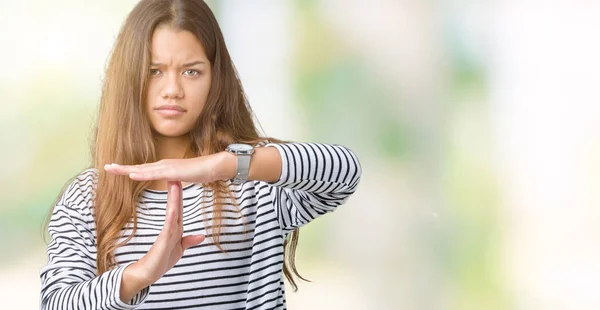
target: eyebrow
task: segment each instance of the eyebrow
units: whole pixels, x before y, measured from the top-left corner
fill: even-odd
[[[193,62],[187,63],[182,65],[182,67],[191,67],[195,65],[205,64],[205,62],[201,61],[195,61]],[[161,66],[165,64],[159,63],[157,63],[151,62],[151,66],[154,67]]]

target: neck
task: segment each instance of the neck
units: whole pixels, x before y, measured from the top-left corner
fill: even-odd
[[[168,159],[180,159],[184,158],[186,152],[189,146],[189,139],[187,135],[176,137],[155,136],[155,145],[157,157],[157,160]]]
[[[155,145],[157,157],[157,161],[165,159],[183,159],[186,155],[186,151],[188,150],[190,142],[189,137],[185,135],[177,137],[169,137],[157,135],[155,137]],[[150,189],[159,190],[168,190],[167,181],[161,180],[156,180],[151,182],[149,186]],[[187,183],[184,183],[182,185],[186,187]]]

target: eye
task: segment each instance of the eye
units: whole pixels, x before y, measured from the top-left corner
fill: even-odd
[[[161,73],[160,70],[156,69],[150,69],[150,72],[149,72],[151,76],[153,76],[157,75]]]
[[[184,74],[190,76],[196,76],[200,74],[200,72],[196,70],[190,69],[185,71],[184,70]]]

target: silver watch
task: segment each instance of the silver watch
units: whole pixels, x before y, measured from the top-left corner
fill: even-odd
[[[242,184],[248,180],[249,169],[251,156],[254,152],[254,147],[250,145],[246,144],[230,144],[225,150],[237,156],[237,161],[236,176],[231,180],[233,184]]]

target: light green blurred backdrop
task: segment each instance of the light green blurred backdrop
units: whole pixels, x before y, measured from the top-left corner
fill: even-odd
[[[523,4],[501,1],[459,1],[225,0],[209,2],[218,18],[253,109],[267,135],[289,140],[337,143],[353,149],[361,160],[364,175],[359,189],[345,206],[303,228],[298,257],[299,270],[314,282],[301,284],[298,293],[288,292],[289,309],[598,309],[600,300],[593,288],[600,277],[599,227],[600,115],[598,87],[600,44],[598,37],[600,6],[591,2],[552,3],[536,0]],[[136,1],[44,1],[0,1],[0,148],[0,298],[7,309],[37,309],[39,294],[39,271],[46,261],[42,230],[43,220],[64,183],[89,164],[88,143],[106,63],[119,27]]]

